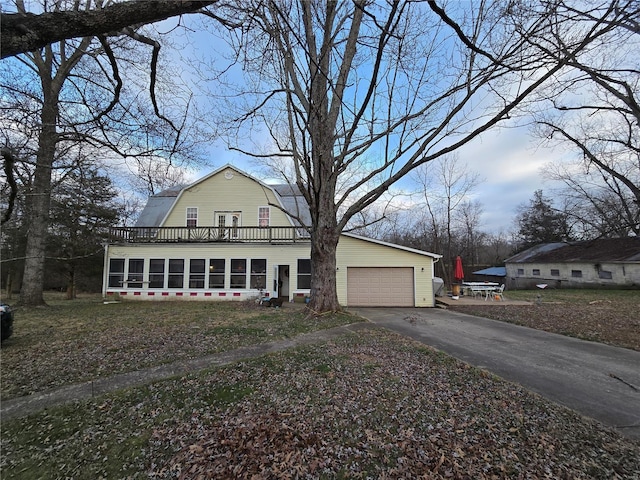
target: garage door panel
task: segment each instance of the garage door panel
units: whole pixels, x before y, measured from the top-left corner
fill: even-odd
[[[349,306],[414,306],[414,273],[412,267],[384,267],[380,268],[368,267],[347,267],[347,302]]]

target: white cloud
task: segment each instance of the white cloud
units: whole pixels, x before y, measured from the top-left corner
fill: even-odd
[[[533,140],[525,127],[516,128],[502,129],[487,132],[484,136],[461,149],[459,154],[462,161],[467,161],[469,168],[480,173],[485,180],[479,186],[475,193],[474,200],[478,200],[484,207],[481,229],[488,233],[496,233],[501,230],[507,231],[512,227],[518,206],[529,201],[537,189],[545,190],[552,187],[543,177],[541,172],[547,163],[562,161],[560,153],[548,148],[536,148]]]

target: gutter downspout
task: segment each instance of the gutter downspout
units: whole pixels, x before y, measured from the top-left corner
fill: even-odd
[[[108,260],[109,244],[105,242],[104,247],[105,251],[104,258],[103,271],[102,294],[103,300],[106,299],[107,282],[108,274]]]

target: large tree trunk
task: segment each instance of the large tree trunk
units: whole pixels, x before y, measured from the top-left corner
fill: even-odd
[[[336,311],[340,310],[337,294],[336,279],[336,258],[337,246],[340,234],[335,222],[335,215],[333,218],[334,227],[327,225],[313,231],[311,243],[311,266],[312,270],[311,283],[311,298],[309,307],[316,312],[323,312]]]
[[[48,234],[52,170],[57,140],[56,124],[57,116],[57,99],[55,95],[48,95],[45,89],[45,98],[41,116],[42,126],[39,138],[39,147],[33,185],[28,203],[30,215],[28,220],[27,241],[23,280],[20,297],[20,303],[24,305],[36,306],[45,304],[43,295],[46,242]]]

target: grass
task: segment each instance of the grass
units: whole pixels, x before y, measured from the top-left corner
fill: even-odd
[[[622,304],[631,303],[637,304],[640,300],[640,291],[636,290],[626,290],[604,289],[599,290],[587,289],[538,289],[534,290],[508,290],[508,299],[536,302],[539,295],[541,303],[563,303],[575,305],[583,305],[592,302],[613,302]]]
[[[3,421],[0,463],[3,479],[282,478],[586,478],[627,479],[640,478],[640,443],[494,376],[396,334],[379,330],[365,330],[326,343],[301,347],[83,401],[49,409],[24,418]],[[320,320],[306,319],[303,310],[289,305],[277,311],[246,303],[146,302],[105,305],[93,296],[73,303],[50,297],[50,309],[17,309],[15,336],[2,345],[2,390],[7,397],[107,374],[272,340],[355,321],[350,315],[329,316]],[[595,300],[557,297],[550,306],[567,305],[572,309]],[[598,298],[618,302],[621,297]]]
[[[4,423],[1,462],[3,479],[68,478],[78,479],[207,478],[479,478],[636,478],[640,473],[640,444],[620,437],[617,433],[509,383],[390,332],[370,330],[321,345],[306,346],[138,388],[131,389]]]
[[[344,314],[329,315],[320,319],[308,318],[304,309],[297,305],[287,305],[280,309],[269,309],[250,302],[184,302],[174,301],[152,302],[133,301],[105,304],[99,296],[85,296],[73,301],[65,301],[61,295],[49,295],[47,299],[49,306],[45,308],[15,308],[14,333],[2,346],[2,400],[119,373],[133,371],[176,361],[200,357],[258,343],[270,342],[357,321],[354,317]]]
[[[625,290],[549,289],[537,290],[512,290],[505,292],[505,298],[512,300],[524,300],[532,303],[528,305],[503,305],[498,302],[483,305],[451,306],[453,310],[494,319],[582,339],[640,351],[640,290]]]

